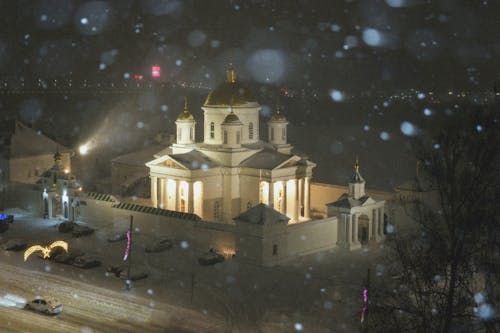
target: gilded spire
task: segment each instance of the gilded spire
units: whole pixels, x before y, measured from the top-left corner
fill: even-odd
[[[188,113],[188,107],[187,100],[187,96],[184,96],[184,112],[187,113]]]
[[[194,120],[194,118],[192,114],[188,111],[188,107],[187,98],[185,95],[184,100],[184,109],[179,116],[177,120]]]
[[[236,81],[236,73],[232,64],[233,63],[230,63],[229,68],[226,74],[227,76],[227,82],[231,83],[235,83]]]
[[[359,173],[359,164],[358,155],[356,155],[356,159],[354,167],[356,173]]]
[[[282,114],[281,113],[279,99],[279,95],[277,96],[276,107],[276,112],[272,115],[270,120],[273,121],[286,121],[286,117]]]

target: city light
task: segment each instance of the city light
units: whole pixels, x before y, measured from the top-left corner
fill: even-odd
[[[81,155],[86,155],[88,153],[89,149],[90,148],[88,144],[84,144],[79,147],[79,151]]]
[[[55,247],[59,247],[63,248],[67,253],[68,251],[68,243],[64,241],[54,241],[54,242],[47,246],[35,245],[28,248],[24,253],[24,261],[27,261],[28,257],[33,253],[39,251],[41,251],[44,259],[46,258],[50,258],[51,254],[51,252]]]
[[[152,77],[155,78],[159,78],[160,76],[161,70],[159,65],[154,65],[154,67],[153,65],[151,69]]]

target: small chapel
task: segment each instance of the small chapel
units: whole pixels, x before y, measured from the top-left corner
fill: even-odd
[[[287,119],[278,106],[267,124],[268,142],[260,139],[259,116],[261,106],[245,85],[238,81],[232,65],[227,72],[225,81],[209,93],[202,107],[203,113],[203,142],[195,142],[195,128],[196,122],[185,101],[184,109],[179,115],[176,121],[176,142],[167,148],[154,155],[154,159],[146,163],[151,181],[151,202],[154,207],[175,211],[195,214],[206,221],[233,223],[234,217],[261,203],[271,207],[288,218],[291,224],[310,220],[310,181],[315,164],[294,151],[287,139]]]

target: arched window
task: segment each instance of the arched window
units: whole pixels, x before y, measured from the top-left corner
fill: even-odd
[[[274,141],[274,128],[271,128],[271,141]]]
[[[236,134],[236,144],[240,144],[241,136],[241,134],[239,130]]]
[[[254,136],[254,133],[253,122],[250,122],[248,126],[249,134],[249,139],[252,140]]]
[[[193,128],[190,128],[190,139],[192,142],[193,138]]]
[[[215,126],[214,122],[211,122],[210,125],[210,139],[214,139],[215,137]]]
[[[282,140],[286,140],[286,128],[283,128],[282,131]]]
[[[227,132],[228,131],[224,130],[224,134],[223,143],[226,144],[227,144],[228,138]]]

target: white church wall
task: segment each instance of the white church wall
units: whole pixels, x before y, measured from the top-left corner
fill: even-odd
[[[326,204],[332,202],[336,201],[340,196],[348,191],[348,186],[343,186],[330,184],[311,182],[310,189],[311,201],[310,199],[311,209],[311,217],[314,219],[321,218],[325,218],[327,215],[326,208]]]
[[[309,254],[331,249],[335,247],[337,242],[337,227],[338,221],[336,217],[330,217],[325,219],[293,224],[288,225],[287,234],[288,257]]]

